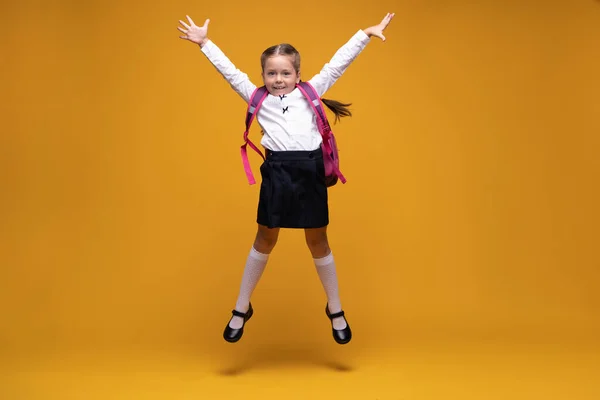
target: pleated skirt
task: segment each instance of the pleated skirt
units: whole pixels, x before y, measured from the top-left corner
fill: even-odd
[[[328,193],[326,184],[322,149],[311,151],[266,151],[266,159],[260,167],[262,180],[261,184],[257,215],[257,223],[272,228],[317,228],[326,226],[329,222]]]

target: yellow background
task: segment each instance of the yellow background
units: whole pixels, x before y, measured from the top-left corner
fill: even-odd
[[[29,1],[1,3],[0,56],[2,103],[0,229],[0,351],[5,367],[0,394],[7,398],[90,398],[92,390],[100,398],[188,398],[167,383],[152,391],[143,382],[174,375],[202,398],[234,398],[253,384],[229,379],[259,365],[273,377],[248,394],[282,399],[315,397],[329,391],[360,399],[483,398],[506,398],[512,393],[503,383],[488,393],[480,377],[449,375],[466,355],[424,361],[448,348],[520,349],[517,366],[549,349],[579,353],[586,359],[569,358],[581,373],[568,375],[580,390],[577,400],[598,394],[592,357],[600,330],[599,182],[600,84],[600,5],[597,1],[419,1],[254,3],[235,0],[228,2],[61,1],[49,3]],[[199,24],[210,18],[209,35],[239,67],[260,85],[260,53],[273,44],[289,41],[301,51],[303,79],[309,79],[359,29],[378,23],[387,11],[397,13],[382,42],[375,38],[325,97],[352,102],[353,115],[334,126],[348,183],[331,188],[329,237],[337,262],[342,302],[356,337],[344,348],[334,344],[323,308],[326,300],[301,231],[283,231],[252,301],[256,311],[240,344],[225,344],[221,335],[236,299],[245,259],[254,237],[258,185],[248,187],[240,159],[245,105],[193,44],[178,38],[177,23],[188,14]],[[133,360],[186,358],[184,365],[203,365],[223,380],[201,381],[166,362],[137,380],[123,361],[118,385],[82,372],[69,395],[56,376],[56,360],[75,359],[61,364],[65,381],[96,360],[112,360]],[[346,374],[304,379],[324,389],[308,390],[282,369],[321,363]],[[546,388],[563,370],[553,370],[556,375],[532,377],[529,389],[546,387],[543,397],[573,394],[573,387]],[[425,385],[443,376],[464,379],[463,386]],[[496,365],[502,349],[483,366],[470,369],[474,374]],[[251,152],[254,173],[258,174],[259,157]],[[414,354],[415,365],[406,362],[406,354]],[[255,125],[252,135],[258,141],[261,135]]]

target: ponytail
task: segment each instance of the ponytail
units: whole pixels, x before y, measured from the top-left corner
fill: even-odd
[[[351,103],[342,103],[336,100],[326,99],[322,98],[321,101],[335,114],[335,118],[334,123],[336,123],[342,117],[352,116],[352,114],[348,107],[351,106]]]

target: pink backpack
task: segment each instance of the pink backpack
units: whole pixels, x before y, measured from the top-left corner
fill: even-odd
[[[323,152],[323,156],[325,169],[326,185],[329,187],[335,185],[339,179],[342,183],[346,183],[346,179],[339,170],[339,156],[335,138],[329,123],[320,97],[312,85],[307,82],[300,82],[296,86],[306,98],[313,109],[317,116],[317,125],[323,139],[321,146]],[[248,138],[250,127],[262,103],[268,94],[267,87],[263,86],[256,89],[251,96],[248,106],[245,124],[246,124],[246,129],[244,133],[244,145],[241,146],[241,153],[244,167],[249,184],[251,185],[256,183],[249,162],[246,147],[248,145],[260,155],[265,161],[265,156]]]

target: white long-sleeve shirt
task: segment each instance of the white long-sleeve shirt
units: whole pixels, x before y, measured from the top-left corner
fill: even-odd
[[[261,143],[265,148],[275,151],[304,150],[309,151],[320,147],[322,139],[317,127],[316,116],[303,94],[296,88],[290,93],[282,97],[269,94],[262,104],[257,115],[256,120],[264,131]],[[339,49],[328,63],[324,65],[320,72],[308,81],[312,84],[321,97],[341,76],[355,58],[359,55],[371,39],[360,29],[352,38]],[[202,47],[202,51],[209,60],[229,83],[234,90],[248,103],[251,96],[257,86],[252,83],[246,74],[239,70],[210,39]],[[245,118],[241,112],[240,119]]]

